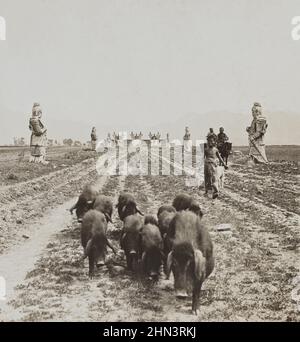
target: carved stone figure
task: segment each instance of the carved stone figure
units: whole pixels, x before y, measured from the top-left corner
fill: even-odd
[[[255,102],[252,108],[252,114],[253,118],[251,126],[247,127],[246,131],[248,132],[249,140],[249,156],[253,161],[255,163],[268,163],[268,160],[265,151],[264,137],[268,126],[266,119],[262,114],[262,108],[260,103]]]
[[[46,137],[47,130],[41,121],[42,111],[41,107],[39,103],[34,103],[32,110],[32,116],[29,121],[29,129],[31,130],[30,151],[31,155],[29,161],[31,162],[47,164],[46,159],[47,135]]]

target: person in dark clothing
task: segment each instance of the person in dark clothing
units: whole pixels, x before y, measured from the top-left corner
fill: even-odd
[[[213,139],[213,143],[211,140],[211,144],[212,142],[215,146],[217,142],[217,135],[214,133],[213,128],[210,128],[208,133],[207,136],[207,141],[210,139],[208,138]]]
[[[219,133],[217,137],[217,142],[218,146],[221,146],[222,145],[229,140],[228,136],[225,134],[224,129],[222,126],[219,130]]]

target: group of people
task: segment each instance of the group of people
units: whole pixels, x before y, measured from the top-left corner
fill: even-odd
[[[213,128],[210,128],[206,138],[207,138],[207,142],[209,138],[213,140],[215,145],[218,147],[222,145],[229,140],[229,139],[225,132],[223,127],[220,127],[218,135],[214,133]]]
[[[213,128],[210,128],[207,137],[207,142],[205,150],[205,164],[204,168],[205,178],[205,192],[208,193],[208,190],[212,190],[214,198],[218,197],[219,193],[217,178],[218,172],[218,167],[222,166],[226,169],[228,168],[221,155],[222,146],[228,144],[228,137],[224,131],[224,127],[221,127],[218,135],[214,134]],[[264,138],[268,125],[266,119],[262,114],[262,107],[260,103],[254,102],[252,109],[252,113],[253,119],[250,126],[246,128],[248,134],[249,144],[249,158],[254,163],[261,163],[266,164],[268,161],[265,150]]]

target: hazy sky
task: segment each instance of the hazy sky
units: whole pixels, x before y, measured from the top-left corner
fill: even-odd
[[[300,41],[293,41],[291,37],[291,19],[300,14],[300,0],[87,0],[0,0],[0,15],[7,20],[7,41],[0,41],[0,107],[19,113],[20,117],[30,112],[34,101],[41,102],[46,117],[113,123],[141,121],[142,125],[164,122],[192,113],[202,113],[207,111],[222,110],[237,112],[249,112],[253,101],[261,101],[267,110],[283,110],[300,112]]]

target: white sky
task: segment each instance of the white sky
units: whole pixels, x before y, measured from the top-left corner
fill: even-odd
[[[76,119],[93,122],[102,120],[110,124],[142,121],[144,125],[168,121],[181,117],[188,113],[200,113],[216,110],[239,112],[249,112],[254,101],[261,101],[268,110],[282,110],[300,112],[300,41],[291,40],[291,18],[300,14],[300,0],[97,0],[0,0],[0,15],[7,20],[7,41],[0,41],[0,105],[23,116],[31,111],[32,103],[36,101],[41,103],[45,113],[53,118]]]

